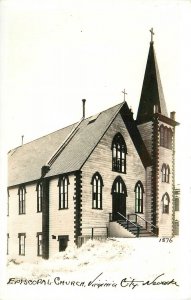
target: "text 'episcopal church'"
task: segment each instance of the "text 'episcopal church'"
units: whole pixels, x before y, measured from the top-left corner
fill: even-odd
[[[175,234],[174,230],[175,220],[174,190],[175,182],[174,166],[175,140],[175,128],[178,124],[175,120],[175,111],[168,115],[158,68],[152,38],[151,40],[139,106],[136,120],[134,120],[132,112],[125,101],[94,116],[85,119],[85,100],[83,100],[83,118],[76,123],[9,151],[8,208],[7,254],[23,261],[31,261],[51,257],[59,251],[64,251],[68,245],[76,244],[79,246],[89,238],[104,240],[108,237],[137,238],[156,236],[171,237]]]

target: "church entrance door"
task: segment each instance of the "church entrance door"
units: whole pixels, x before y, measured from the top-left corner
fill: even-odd
[[[119,213],[126,217],[126,200],[127,192],[126,187],[124,182],[120,176],[118,176],[115,180],[112,187],[112,211],[113,219],[114,221],[120,219],[120,217]]]

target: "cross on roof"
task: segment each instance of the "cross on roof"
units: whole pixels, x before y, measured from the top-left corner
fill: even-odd
[[[126,93],[125,88],[122,92],[124,95],[124,102],[125,100],[125,95],[127,95],[127,91]]]
[[[154,34],[153,28],[150,29],[151,35],[151,42],[153,42],[153,37],[155,33]]]

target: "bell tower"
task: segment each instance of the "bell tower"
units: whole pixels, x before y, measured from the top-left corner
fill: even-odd
[[[159,236],[173,236],[174,220],[174,197],[175,175],[175,126],[179,124],[175,120],[175,112],[171,112],[169,117],[168,114],[158,67],[154,46],[154,32],[151,28],[151,38],[149,50],[140,99],[136,122],[138,128],[152,159],[152,165],[151,169],[146,171],[147,187],[146,197],[148,214],[147,218],[156,226],[159,228]]]

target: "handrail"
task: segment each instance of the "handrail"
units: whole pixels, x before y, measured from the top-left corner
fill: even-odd
[[[118,214],[124,218],[124,219],[132,224],[136,227],[139,227],[139,225],[136,225],[136,224],[132,222],[120,213],[118,211],[117,214]]]
[[[146,228],[145,229],[150,232],[151,232],[157,236],[158,236],[158,227],[153,224],[150,222],[146,220],[142,217],[135,213],[130,213],[132,214],[128,214],[128,216],[133,215],[137,216],[136,217],[136,221],[137,221],[137,217],[138,217],[144,221],[145,222],[145,226]],[[153,231],[149,231],[147,225],[150,224],[152,228],[153,227],[154,227]]]
[[[117,212],[117,214],[124,218],[126,220],[127,224],[127,230],[128,228],[128,223],[130,223],[134,226],[136,227],[137,232],[136,236],[139,237],[140,230],[140,226],[132,222],[128,219],[126,218],[128,217],[123,216],[121,213]]]
[[[159,228],[153,224],[145,219],[139,215],[135,213],[133,213],[128,215],[136,215],[137,216],[152,226],[156,228]]]

